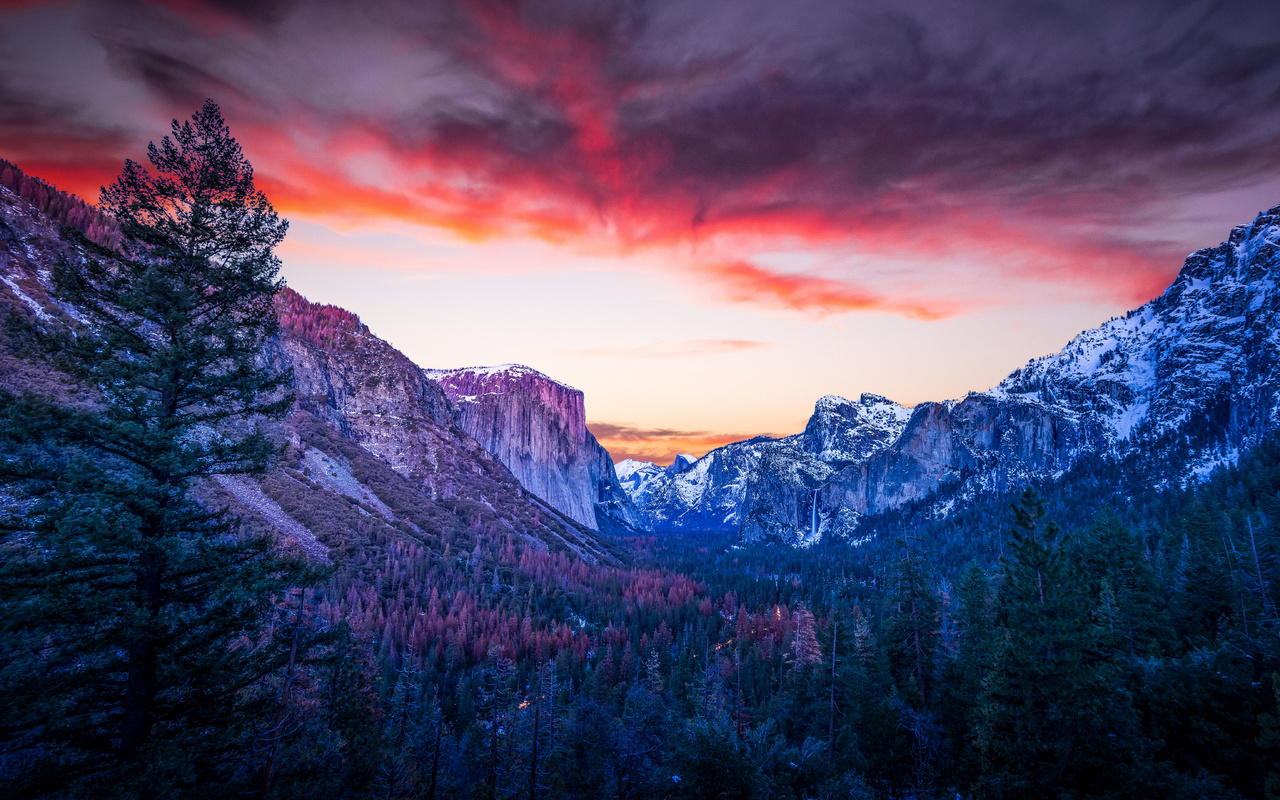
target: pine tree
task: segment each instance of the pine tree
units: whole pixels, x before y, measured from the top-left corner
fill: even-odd
[[[943,720],[950,730],[957,763],[956,775],[964,784],[974,780],[977,774],[979,755],[973,747],[974,732],[977,727],[978,700],[984,680],[992,665],[993,647],[992,590],[986,569],[978,561],[971,561],[965,568],[957,586],[957,626],[961,640],[955,658],[946,665],[944,695],[941,702]]]
[[[1207,646],[1233,622],[1233,597],[1238,597],[1225,555],[1226,545],[1225,539],[1208,508],[1198,500],[1189,511],[1183,525],[1184,533],[1175,570],[1174,589],[1170,606],[1174,626],[1180,637],[1197,646]]]
[[[926,705],[931,695],[934,659],[938,641],[940,601],[931,585],[926,564],[916,544],[903,542],[901,555],[894,569],[894,592],[891,601],[896,612],[889,625],[889,652],[896,674],[904,687],[910,682],[915,688],[911,702]]]
[[[995,797],[1054,797],[1073,792],[1086,794],[1123,787],[1130,778],[1135,749],[1139,747],[1135,716],[1127,698],[1101,664],[1097,628],[1092,619],[1087,581],[1074,569],[1059,541],[1056,523],[1044,524],[1045,504],[1030,488],[1014,508],[1015,522],[1003,564],[1003,576],[996,603],[998,645],[993,667],[983,681],[977,742],[985,765],[983,793]]]
[[[1082,578],[1087,581],[1086,592],[1092,599],[1104,642],[1110,647],[1133,656],[1157,653],[1171,636],[1164,602],[1154,570],[1144,557],[1139,540],[1110,508],[1104,508],[1095,518],[1090,526],[1077,540],[1074,548]]]
[[[204,482],[212,476],[261,472],[274,463],[275,448],[257,421],[285,413],[290,375],[261,367],[262,345],[277,331],[272,300],[280,285],[275,250],[288,227],[253,183],[252,170],[212,101],[200,111],[147,151],[154,173],[132,161],[102,194],[102,208],[119,222],[124,241],[114,252],[80,239],[84,259],[66,260],[53,271],[56,297],[77,310],[83,328],[34,332],[57,366],[91,389],[94,400],[75,408],[5,389],[0,395],[0,489],[17,497],[4,524],[4,558],[0,581],[3,741],[30,757],[21,792],[60,792],[68,783],[95,782],[94,793],[212,794],[245,771],[237,763],[267,709],[245,709],[246,688],[280,666],[285,654],[262,643],[261,626],[282,589],[315,579],[300,558],[284,556],[272,538],[246,535],[233,517],[196,498]]]

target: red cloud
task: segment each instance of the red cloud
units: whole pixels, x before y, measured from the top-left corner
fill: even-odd
[[[854,311],[885,311],[923,320],[935,320],[957,312],[956,304],[940,300],[929,302],[884,296],[857,286],[825,278],[807,275],[773,272],[741,260],[728,263],[698,266],[699,271],[713,277],[730,300],[748,302],[800,311],[827,314]]]
[[[560,10],[545,18],[524,7],[479,2],[462,6],[446,29],[386,30],[387,41],[438,48],[481,95],[472,103],[441,103],[411,115],[324,107],[320,87],[293,98],[263,97],[242,72],[255,67],[181,62],[199,48],[163,49],[164,36],[146,46],[159,48],[136,78],[167,91],[184,80],[238,87],[223,111],[258,169],[259,184],[284,214],[349,219],[392,219],[449,230],[470,241],[529,236],[595,256],[645,251],[714,286],[725,299],[813,314],[876,310],[930,321],[1002,299],[1002,279],[1029,279],[1132,301],[1146,300],[1165,285],[1186,247],[1136,244],[1108,238],[1098,232],[1123,222],[1126,204],[1139,204],[1153,188],[1107,171],[1116,158],[1135,171],[1144,165],[1128,151],[1109,152],[1106,130],[1086,127],[1073,139],[1038,99],[1023,109],[1011,91],[991,99],[1016,104],[1002,116],[981,117],[981,104],[952,105],[951,95],[868,94],[855,81],[837,93],[803,75],[736,73],[733,60],[691,59],[688,64],[639,67],[627,60],[626,26],[607,11]],[[103,154],[123,151],[120,141],[75,142],[0,113],[0,135],[15,148],[5,154],[29,171],[91,198],[119,169],[104,167]],[[754,257],[781,244],[897,259],[969,265],[951,285],[896,287],[889,281],[842,278],[838,266],[817,275],[770,271]],[[161,4],[188,22],[177,43],[199,31],[213,38],[224,14],[197,0],[171,0]],[[953,124],[940,125],[920,108],[952,109]],[[256,34],[251,26],[236,31],[246,42]],[[305,46],[281,39],[276,50]],[[1088,115],[1072,113],[1073,126]]]

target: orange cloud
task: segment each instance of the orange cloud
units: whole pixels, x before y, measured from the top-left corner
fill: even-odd
[[[955,313],[960,309],[956,303],[945,301],[919,301],[903,298],[887,297],[854,285],[821,277],[771,271],[740,260],[727,263],[694,267],[715,281],[730,300],[823,314],[857,311],[883,311],[925,320],[936,320]]]
[[[172,17],[182,21],[167,50],[164,35],[148,41],[134,78],[168,98],[176,85],[226,94],[224,113],[258,171],[259,184],[283,214],[338,221],[393,220],[449,231],[467,242],[530,237],[594,257],[646,252],[711,287],[725,300],[818,315],[878,311],[931,321],[1011,298],[1004,280],[1033,281],[1141,302],[1158,292],[1176,270],[1184,247],[1123,241],[1104,233],[1154,189],[1115,173],[1114,159],[1137,171],[1145,165],[1104,129],[1084,127],[1076,139],[1047,139],[1036,131],[1066,131],[1039,100],[987,120],[979,103],[954,108],[955,125],[929,124],[919,110],[952,102],[926,92],[922,101],[905,91],[866,95],[857,79],[839,92],[805,72],[765,80],[733,60],[628,62],[627,26],[606,11],[561,10],[544,19],[536,9],[483,2],[463,3],[448,25],[407,31],[389,24],[382,45],[414,43],[442,55],[446,76],[463,82],[467,102],[406,104],[382,112],[327,103],[324,86],[299,86],[293,94],[264,96],[265,89],[308,80],[287,57],[309,46],[276,29],[269,51],[230,68],[187,41],[202,34],[216,40],[233,20],[237,41],[248,42],[278,14],[304,13],[287,3],[231,12],[200,0],[163,0],[167,12],[144,22],[163,34]],[[105,128],[79,142],[25,111],[0,120],[9,156],[29,171],[91,198],[119,169],[102,167],[104,155],[125,151],[118,133]],[[838,264],[819,273],[781,272],[761,265],[758,256],[783,244],[873,257],[970,265],[954,284],[908,284],[843,274]],[[1017,102],[1011,89],[991,99]],[[3,9],[33,4],[1,0]],[[1088,117],[1072,112],[1073,126]],[[61,131],[78,130],[64,119]]]
[[[615,462],[628,458],[663,465],[670,464],[678,454],[689,454],[699,457],[716,448],[735,442],[752,438],[760,434],[718,433],[703,431],[685,431],[665,428],[647,429],[630,425],[601,422],[587,422],[588,427],[596,438],[608,451]],[[772,438],[776,434],[763,434]]]

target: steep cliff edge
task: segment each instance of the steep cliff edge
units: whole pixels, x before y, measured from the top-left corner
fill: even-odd
[[[556,507],[528,494],[504,464],[454,422],[454,406],[439,385],[399,351],[370,333],[354,314],[334,307],[312,304],[286,288],[276,301],[283,329],[274,355],[293,370],[298,409],[329,423],[387,465],[424,489],[432,500],[464,499],[481,503],[497,512],[501,527],[556,540],[588,559],[609,558],[598,541],[568,515],[562,518]]]
[[[635,509],[619,482],[610,456],[586,427],[583,393],[526,366],[509,364],[493,367],[423,370],[423,374],[441,389],[453,405],[456,423],[511,470],[525,488],[581,524],[596,531],[612,522],[632,526],[638,522]]]

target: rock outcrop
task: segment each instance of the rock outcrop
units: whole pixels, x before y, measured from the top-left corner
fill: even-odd
[[[550,537],[591,560],[607,556],[598,541],[571,515],[562,515],[555,505],[528,494],[504,463],[456,423],[454,405],[438,383],[400,352],[368,331],[355,315],[335,307],[312,304],[286,288],[277,303],[283,326],[274,355],[293,370],[298,408],[331,424],[387,465],[427,491],[432,500],[470,499],[501,510],[502,523],[519,531],[532,526],[542,538]]]
[[[631,501],[619,482],[611,458],[587,428],[583,393],[528,367],[510,364],[493,367],[425,370],[423,374],[438,386],[453,405],[456,423],[511,470],[525,488],[576,521],[596,531],[613,523],[634,526],[638,519]]]

